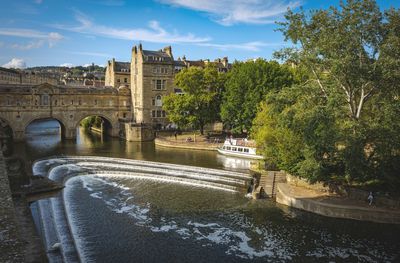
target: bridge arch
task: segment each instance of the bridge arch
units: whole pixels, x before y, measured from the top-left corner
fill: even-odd
[[[66,128],[65,121],[62,120],[58,118],[50,117],[31,117],[26,123],[25,121],[24,129],[25,137],[27,133],[28,130],[29,132],[29,126],[31,126],[36,122],[44,121],[48,120],[52,120],[57,121],[60,127],[60,134],[61,138],[65,138],[67,136],[66,132]]]
[[[85,115],[78,117],[75,126],[77,129],[81,125],[84,120],[90,117],[96,117],[100,119],[101,123],[97,123],[97,125],[93,125],[93,123],[87,123],[82,126],[87,125],[91,126],[90,127],[86,127],[93,131],[101,133],[105,135],[111,136],[115,136],[115,131],[117,128],[117,124],[111,120],[113,119],[103,114],[85,114]]]

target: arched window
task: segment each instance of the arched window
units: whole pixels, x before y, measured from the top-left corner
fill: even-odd
[[[162,106],[162,99],[161,95],[157,95],[156,98],[155,102],[155,106]]]

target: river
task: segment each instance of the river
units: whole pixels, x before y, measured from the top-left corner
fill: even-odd
[[[267,200],[255,201],[245,198],[243,194],[204,187],[135,178],[128,176],[98,174],[94,175],[78,175],[66,180],[64,192],[57,197],[45,200],[40,204],[35,202],[32,206],[39,232],[44,236],[53,234],[46,230],[46,220],[56,220],[68,222],[68,227],[62,228],[61,239],[71,236],[73,242],[69,245],[65,244],[64,250],[72,249],[69,259],[87,262],[400,262],[400,226],[388,225],[339,219],[328,218],[281,206]],[[250,162],[220,156],[215,152],[181,150],[157,147],[152,142],[140,143],[133,143],[86,133],[79,129],[77,141],[62,141],[58,133],[58,122],[49,122],[34,123],[29,129],[30,133],[26,143],[15,144],[15,153],[30,163],[38,159],[56,155],[87,156],[98,156],[139,160],[222,169],[231,171],[246,172]],[[49,214],[48,207],[65,212]],[[50,261],[57,262],[67,259],[54,256]],[[60,176],[65,172],[61,169],[53,172]]]

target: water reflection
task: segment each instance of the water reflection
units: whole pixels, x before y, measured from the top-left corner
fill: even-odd
[[[217,156],[217,160],[220,164],[221,162],[223,166],[224,167],[228,169],[235,169],[233,170],[240,169],[238,170],[246,169],[250,169],[251,163],[252,165],[253,160],[245,159],[230,157],[218,154]]]

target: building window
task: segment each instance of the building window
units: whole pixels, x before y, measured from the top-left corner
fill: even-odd
[[[162,90],[165,89],[166,80],[161,80],[159,79],[155,81],[156,87],[154,87],[158,90]]]
[[[117,79],[117,83],[120,83],[120,79]]]
[[[155,101],[155,106],[159,106],[158,107],[162,106],[162,97],[159,95],[157,95]]]
[[[127,114],[127,113],[124,112],[123,114],[123,118],[126,118]]]
[[[160,118],[162,115],[162,111],[160,110],[158,110],[156,111],[157,115],[156,114],[157,118]]]
[[[162,88],[162,80],[156,80],[156,88],[157,90],[161,90]]]
[[[155,106],[155,99],[153,97],[152,102],[152,106]]]
[[[45,106],[49,105],[49,95],[47,94],[45,94],[41,96],[41,105]]]
[[[155,118],[156,116],[155,110],[152,110],[152,118]]]
[[[127,78],[124,78],[124,83],[127,83],[128,82]]]
[[[163,109],[162,113],[162,117],[165,118],[166,117],[166,113]]]

